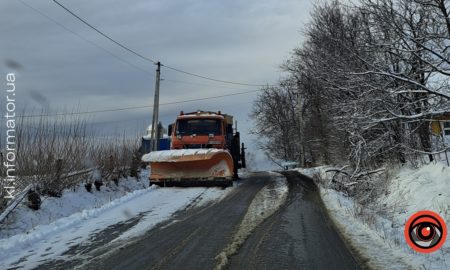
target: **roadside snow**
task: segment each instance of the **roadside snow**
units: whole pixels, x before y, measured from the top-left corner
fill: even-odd
[[[149,186],[148,175],[148,171],[141,172],[138,182],[135,178],[120,179],[117,185],[112,182],[107,183],[97,191],[94,185],[91,193],[87,192],[83,184],[79,185],[72,190],[65,190],[60,198],[52,197],[44,197],[39,211],[35,211],[29,208],[23,203],[17,207],[14,211],[0,226],[0,240],[18,234],[28,233],[36,227],[40,225],[46,225],[64,217],[66,217],[78,212],[81,212],[86,209],[98,208],[116,199],[124,196],[136,190],[142,190]]]
[[[119,187],[102,187],[100,192],[96,191],[89,193],[81,185],[74,191],[65,191],[61,198],[49,198],[44,201],[41,210],[37,211],[28,210],[27,206],[20,206],[13,214],[7,225],[2,225],[0,244],[0,269],[15,267],[26,269],[31,269],[47,261],[56,259],[63,260],[75,255],[63,254],[78,245],[88,245],[94,243],[96,235],[105,229],[121,224],[133,224],[130,228],[118,235],[111,235],[112,239],[104,245],[138,236],[149,230],[157,224],[171,217],[175,212],[188,207],[193,207],[206,204],[221,199],[234,189],[232,187],[224,190],[217,188],[158,188],[154,186],[148,188],[148,183],[139,182],[134,179],[119,181]]]
[[[321,196],[332,218],[350,243],[354,250],[367,260],[367,264],[376,269],[450,269],[450,241],[447,236],[447,240],[440,250],[430,254],[424,254],[413,251],[406,243],[403,233],[405,223],[410,216],[419,210],[429,210],[439,213],[449,228],[450,222],[450,168],[441,163],[422,166],[418,169],[402,168],[395,172],[384,196],[369,205],[363,206],[359,205],[350,198],[339,192],[325,187],[320,187]],[[299,169],[300,172],[311,176],[315,173],[321,173],[323,178],[326,167],[305,170]]]

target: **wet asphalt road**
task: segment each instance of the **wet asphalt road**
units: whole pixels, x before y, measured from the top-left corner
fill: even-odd
[[[337,233],[334,226],[325,214],[318,190],[311,179],[294,172],[285,172],[289,185],[289,193],[287,201],[277,212],[262,223],[247,240],[236,255],[232,259],[228,269],[361,269]]]
[[[251,202],[260,189],[277,178],[266,173],[257,173],[242,181],[228,196],[218,203],[202,207],[190,209],[177,213],[173,219],[157,226],[144,235],[125,245],[114,248],[96,244],[84,248],[76,247],[72,250],[74,257],[73,261],[56,261],[41,265],[39,269],[66,269],[70,268],[93,269],[214,269],[217,262],[215,258],[231,241]],[[361,269],[347,248],[324,213],[318,191],[312,180],[295,172],[285,172],[289,185],[289,194],[285,204],[274,214],[259,225],[251,234],[237,252],[229,259],[228,269]],[[113,232],[123,231],[131,225],[127,223],[116,226]],[[84,256],[79,256],[79,250],[89,250]]]
[[[258,191],[272,180],[268,174],[260,174],[242,182],[235,190],[219,203],[200,208],[195,208],[189,211],[179,213],[174,219],[179,221],[168,226],[163,224],[152,230],[140,240],[114,254],[94,263],[92,269],[213,269],[216,263],[215,257],[230,240],[235,229],[245,214],[250,203]]]

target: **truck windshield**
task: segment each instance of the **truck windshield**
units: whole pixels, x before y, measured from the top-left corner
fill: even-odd
[[[221,135],[221,120],[217,119],[185,119],[179,120],[177,122],[176,135],[192,135],[194,134],[199,135],[207,135],[212,134],[217,135]]]

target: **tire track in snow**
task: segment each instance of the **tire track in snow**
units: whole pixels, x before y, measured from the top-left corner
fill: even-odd
[[[235,234],[233,235],[232,240],[216,257],[216,262],[215,270],[219,270],[224,269],[227,265],[231,256],[237,252],[247,238],[258,225],[278,210],[285,202],[287,198],[288,192],[287,180],[283,177],[278,177],[276,180],[263,187],[256,195],[249,207]]]

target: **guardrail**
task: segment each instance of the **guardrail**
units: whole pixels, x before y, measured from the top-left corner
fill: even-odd
[[[6,219],[23,200],[31,189],[36,189],[36,185],[34,184],[30,184],[22,191],[17,195],[16,195],[14,199],[9,202],[5,209],[0,215],[0,225]],[[93,172],[95,170],[100,169],[102,168],[95,167],[87,169],[68,173],[59,174],[55,177],[55,181],[61,180],[86,174]],[[124,167],[119,167],[114,169],[107,177],[107,178],[112,174],[125,170],[129,170],[131,168],[128,166],[122,166]]]
[[[12,199],[7,205],[5,209],[0,215],[0,225],[5,220],[24,199],[30,190],[35,189],[36,189],[36,185],[34,184],[29,184],[29,185]],[[67,173],[62,174],[57,176],[55,180],[59,180],[77,176],[90,173],[96,169],[98,168],[92,168],[86,169],[84,170]]]
[[[2,223],[8,216],[19,204],[25,197],[32,188],[34,184],[30,184],[12,200],[10,202],[7,206],[5,210],[0,215],[0,223]]]

